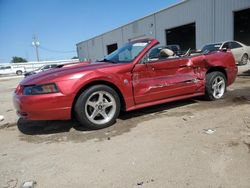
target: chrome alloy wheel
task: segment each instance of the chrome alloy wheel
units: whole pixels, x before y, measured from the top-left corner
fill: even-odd
[[[213,81],[212,86],[212,90],[213,96],[215,99],[219,99],[224,95],[225,91],[226,83],[225,84],[225,79],[223,77],[219,76],[217,76]]]
[[[246,65],[248,61],[248,57],[245,53],[242,58],[242,63],[241,61],[242,65]]]
[[[99,91],[92,93],[88,98],[85,104],[85,112],[88,119],[91,122],[99,125],[104,124],[110,121],[114,116],[116,112],[116,102],[114,98],[109,92],[103,91]]]

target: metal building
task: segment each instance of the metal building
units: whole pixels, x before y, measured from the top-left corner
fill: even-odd
[[[147,16],[105,33],[85,41],[76,44],[78,56],[80,60],[91,59],[93,60],[102,58],[127,42],[134,39],[141,38],[155,38],[160,41],[161,45],[172,44],[179,44],[183,50],[190,48],[199,49],[204,45],[208,43],[220,42],[227,40],[237,40],[250,46],[250,0],[184,0],[177,4]]]

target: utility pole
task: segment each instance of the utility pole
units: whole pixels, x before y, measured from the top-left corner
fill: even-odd
[[[40,44],[40,43],[36,37],[37,36],[33,36],[32,46],[33,45],[35,47],[37,60],[39,63],[39,53],[38,48]]]

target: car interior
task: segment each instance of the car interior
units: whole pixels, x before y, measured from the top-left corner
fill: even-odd
[[[161,60],[177,58],[183,57],[187,57],[192,55],[191,53],[191,49],[188,49],[184,54],[180,53],[178,53],[178,56],[176,52],[171,49],[170,49],[167,47],[155,47],[157,48],[153,48],[148,54],[148,62],[156,61]],[[198,55],[198,53],[197,53],[194,55]]]

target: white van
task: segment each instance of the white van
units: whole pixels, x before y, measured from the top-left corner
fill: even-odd
[[[0,75],[5,74],[12,74],[21,75],[25,73],[25,68],[23,67],[15,67],[11,65],[3,65],[1,66],[0,67]]]

